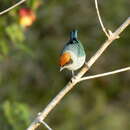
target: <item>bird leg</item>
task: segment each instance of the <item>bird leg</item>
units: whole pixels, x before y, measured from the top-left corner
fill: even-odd
[[[76,80],[76,77],[73,70],[72,71],[72,77],[71,82],[75,82],[73,81]]]
[[[72,69],[72,76],[75,77],[74,71]]]

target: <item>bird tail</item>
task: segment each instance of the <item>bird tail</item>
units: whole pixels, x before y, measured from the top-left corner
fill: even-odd
[[[73,30],[72,32],[71,30],[70,36],[70,40],[78,39],[77,38],[77,33],[78,31],[77,30]]]

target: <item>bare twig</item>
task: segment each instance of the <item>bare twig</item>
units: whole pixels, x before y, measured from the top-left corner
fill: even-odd
[[[44,121],[40,121],[48,130],[52,130],[49,125],[45,122]]]
[[[112,42],[113,41],[117,39],[118,37],[119,39],[119,36],[127,27],[130,23],[130,17],[128,17],[122,25],[118,28],[117,29],[113,34],[112,36],[111,34],[111,36],[101,47],[95,54],[92,58],[91,56],[91,58],[87,64],[90,68],[93,64],[100,56]]]
[[[95,4],[96,10],[100,24],[104,33],[105,33],[108,38],[109,38],[109,34],[108,34],[106,29],[102,21],[100,13],[98,8],[98,4],[97,0],[95,0]]]
[[[110,36],[112,37],[109,37],[106,41],[101,47],[95,54],[84,66],[76,76],[75,78],[72,77],[71,81],[68,82],[68,83],[57,95],[46,107],[41,113],[41,114],[36,117],[36,118],[30,125],[27,129],[28,130],[35,130],[40,124],[41,123],[37,121],[39,121],[44,120],[47,116],[54,108],[61,100],[78,82],[83,75],[87,72],[96,61],[103,53],[106,49],[113,41],[117,39],[122,32],[130,23],[130,17],[113,33],[114,34]]]
[[[22,0],[18,2],[12,6],[0,12],[0,15],[2,15],[7,12],[18,6],[26,1],[27,0]]]
[[[123,72],[130,70],[130,67],[127,67],[120,69],[109,72],[104,73],[90,76],[85,76],[87,77],[80,78],[78,82],[80,82],[84,80],[94,79],[97,78],[106,76],[115,74]]]

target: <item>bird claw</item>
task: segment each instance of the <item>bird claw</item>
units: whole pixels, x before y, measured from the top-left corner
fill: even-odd
[[[71,82],[75,82],[73,81],[77,80],[77,78],[78,77],[74,76],[71,78]]]

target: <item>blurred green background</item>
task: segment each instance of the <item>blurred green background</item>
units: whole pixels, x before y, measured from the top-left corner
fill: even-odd
[[[59,57],[62,47],[69,38],[69,32],[73,29],[79,29],[79,38],[82,42],[85,48],[87,55],[87,60],[93,55],[105,40],[106,38],[102,31],[95,11],[94,0],[41,0],[39,8],[36,8],[36,0],[28,0],[27,2],[7,13],[1,16],[0,17],[0,130],[24,130],[34,119],[37,113],[43,110],[46,106],[53,98],[65,85],[69,80],[72,74],[66,70],[60,73],[58,63]],[[115,75],[82,82],[75,87],[56,107],[45,120],[54,130],[130,130],[130,72],[125,72],[120,74]],[[121,38],[115,41],[100,58],[91,69],[88,73],[90,75],[109,71],[130,65],[130,26],[121,34]],[[99,0],[99,7],[105,26],[113,31],[124,22],[124,21],[130,14],[130,0]],[[31,27],[27,28],[22,28],[19,24],[18,10],[24,7],[30,8],[36,13],[37,19]],[[0,11],[1,11],[9,7],[19,1],[2,0],[4,1],[0,1]],[[46,130],[45,126],[40,126],[39,130]]]

